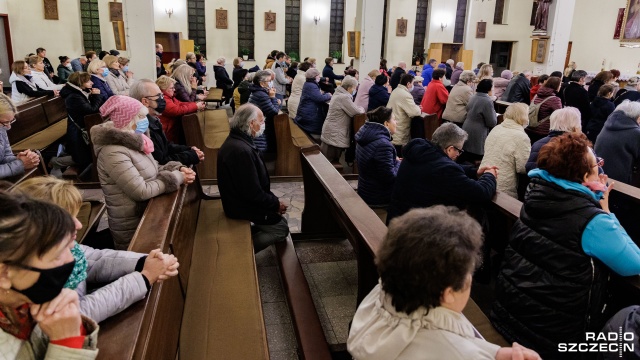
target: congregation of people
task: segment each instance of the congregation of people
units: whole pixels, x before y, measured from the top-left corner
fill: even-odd
[[[287,204],[273,193],[267,164],[278,152],[274,117],[285,112],[334,166],[358,164],[357,193],[370,208],[386,212],[387,235],[376,258],[380,282],[358,307],[349,332],[348,350],[355,359],[414,359],[427,352],[432,359],[526,359],[557,358],[558,342],[579,342],[583,333],[614,325],[619,316],[606,312],[609,275],[640,275],[640,250],[613,213],[618,207],[610,195],[616,181],[632,185],[640,156],[640,77],[631,77],[621,89],[619,70],[601,71],[587,84],[588,73],[575,67],[534,78],[530,70],[493,72],[493,65],[480,63],[473,72],[463,62],[428,60],[419,73],[402,61],[390,69],[383,58],[378,69],[354,69],[353,64],[337,75],[333,58],[327,57],[321,71],[315,58],[296,59],[277,49],[268,54],[264,67],[245,68],[243,57],[233,58],[231,75],[226,69],[227,60],[220,56],[209,69],[203,54],[190,53],[164,67],[162,45],[156,45],[156,80],[138,78],[118,51],[88,52],[78,59],[60,56],[56,74],[44,48],[12,65],[10,97],[0,93],[0,178],[9,179],[43,164],[35,150],[13,153],[6,133],[16,126],[17,106],[41,96],[61,96],[68,114],[66,135],[57,153],[45,163],[52,176],[29,179],[0,194],[0,349],[8,358],[95,359],[98,324],[146,297],[154,284],[178,275],[180,259],[156,249],[146,254],[127,251],[150,199],[196,182],[195,164],[207,161],[202,150],[187,142],[181,118],[207,109],[207,77],[213,76],[222,92],[222,108],[230,110],[229,135],[219,149],[216,170],[222,206],[226,217],[250,221],[255,253],[288,239]],[[80,190],[60,175],[70,167],[77,170],[79,180],[97,173],[107,209],[109,247],[97,248],[77,243],[76,232],[83,227],[77,217],[83,200]],[[470,297],[472,281],[485,282],[491,274],[497,274],[491,323],[513,347],[501,347],[484,340],[462,312]],[[499,263],[493,263],[486,219],[493,216],[487,206],[498,192],[524,203]],[[412,127],[428,114],[440,123],[430,139],[412,136]],[[86,116],[96,114],[106,120],[87,131]],[[353,132],[353,117],[366,114],[367,122]],[[503,114],[496,113],[495,101],[510,103]]]

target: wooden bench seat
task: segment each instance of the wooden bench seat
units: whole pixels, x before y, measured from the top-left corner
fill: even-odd
[[[186,143],[191,146],[195,146],[205,153],[205,161],[200,163],[196,166],[199,177],[203,180],[210,180],[217,179],[217,163],[218,151],[228,136],[229,132],[229,121],[227,115],[226,110],[221,109],[219,110],[207,110],[200,112],[183,116],[182,120],[182,124],[185,135]]]
[[[220,107],[223,101],[224,101],[223,94],[223,89],[215,88],[209,88],[209,92],[208,96],[203,100],[206,102],[212,102],[217,103],[217,107]]]
[[[275,169],[275,176],[301,176],[302,174],[300,163],[300,149],[314,145],[313,141],[306,135],[303,130],[299,128],[287,114],[280,114],[274,117],[274,126],[276,134],[277,144],[277,155]]]
[[[19,152],[27,149],[36,150],[43,150],[53,143],[65,136],[67,129],[67,119],[58,122],[16,143],[11,144],[12,151]]]
[[[496,113],[503,114],[506,110],[512,103],[500,100],[496,100],[494,103],[494,108],[496,112]]]
[[[63,137],[66,133],[66,124],[67,114],[64,99],[58,96],[50,98],[46,97],[42,98],[22,104],[15,116],[17,121],[7,133],[13,151],[16,152],[27,149],[38,150],[43,150]]]
[[[82,225],[82,229],[78,230],[77,235],[77,242],[82,243],[86,237],[94,233],[99,225],[100,219],[106,210],[106,203],[95,201],[84,201],[76,217]]]

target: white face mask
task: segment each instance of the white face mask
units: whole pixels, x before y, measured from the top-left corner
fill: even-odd
[[[66,67],[66,68],[70,70],[72,70],[72,68],[71,64],[68,64],[64,66]]]
[[[260,127],[260,130],[256,133],[254,137],[256,138],[261,136],[264,133],[265,129],[265,123],[263,122]]]
[[[239,62],[241,63],[239,64],[241,68],[245,65],[244,64],[243,62]]]
[[[357,92],[357,90],[353,90],[351,94],[353,95],[351,96],[355,96]]]
[[[270,81],[268,85],[270,87],[268,88],[273,88],[274,86],[274,85],[273,81]]]

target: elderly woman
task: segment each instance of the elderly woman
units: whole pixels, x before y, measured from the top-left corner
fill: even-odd
[[[63,84],[67,82],[70,75],[74,72],[72,68],[70,63],[71,59],[67,56],[59,56],[59,59],[60,63],[57,68],[59,83]]]
[[[459,80],[452,89],[448,98],[445,109],[442,115],[443,120],[455,123],[459,126],[462,126],[467,117],[467,106],[474,93],[474,89],[470,86],[475,83],[476,77],[472,70],[462,71],[459,76]],[[452,84],[454,83],[452,79]]]
[[[45,65],[42,58],[36,55],[33,55],[28,58],[29,65],[31,69],[31,81],[35,84],[41,89],[58,91],[65,85],[61,84],[54,84],[51,79],[49,75],[45,71]]]
[[[0,179],[4,179],[10,177],[22,174],[27,170],[35,168],[39,163],[40,159],[37,153],[27,150],[21,152],[16,155],[13,155],[6,131],[11,129],[12,124],[16,121],[15,116],[17,109],[11,100],[5,94],[0,94],[0,144],[2,147],[0,154]]]
[[[103,102],[107,101],[110,97],[114,95],[113,91],[106,81],[107,76],[109,76],[110,72],[103,60],[95,59],[89,63],[87,71],[91,76],[91,80],[93,84],[93,88],[99,90],[99,94],[103,101]]]
[[[545,82],[543,86],[539,88],[538,92],[534,97],[531,104],[539,105],[538,118],[537,124],[532,124],[526,129],[532,142],[534,142],[548,135],[550,126],[549,120],[552,113],[562,108],[562,101],[557,95],[562,84],[561,79],[557,77],[549,77]]]
[[[498,99],[500,99],[504,93],[510,81],[513,77],[513,73],[509,70],[503,70],[500,77],[493,78],[494,90],[493,88],[494,95]]]
[[[539,168],[528,173],[532,181],[528,186],[519,220],[514,225],[496,286],[497,301],[491,314],[492,321],[498,331],[509,341],[517,341],[525,346],[534,348],[546,359],[564,358],[558,351],[558,343],[578,343],[584,341],[584,331],[599,331],[606,320],[603,315],[607,302],[607,284],[611,272],[623,276],[640,275],[640,251],[609,209],[609,194],[614,184],[607,184],[607,176],[598,172],[597,160],[590,148],[591,144],[583,133],[568,133],[551,139],[540,151],[537,162]]]
[[[93,87],[92,76],[85,72],[75,72],[70,77],[64,88],[61,90],[60,95],[65,101],[65,105],[68,115],[66,152],[72,156],[73,162],[83,171],[92,161],[91,150],[89,146],[89,140],[84,121],[85,116],[98,113],[100,108],[104,102],[99,89]]]
[[[233,94],[233,86],[234,84],[225,68],[226,59],[223,57],[219,57],[213,67],[213,69],[216,81],[216,87],[223,90],[223,96],[225,99],[225,103],[229,103],[232,98]]]
[[[502,192],[517,199],[518,179],[518,174],[526,174],[525,166],[529,157],[531,149],[531,144],[529,139],[523,129],[529,124],[528,113],[528,107],[522,103],[516,103],[509,106],[506,110],[504,116],[504,121],[493,129],[486,138],[485,145],[485,153],[480,166],[496,165],[500,170],[500,175],[497,180],[497,189]]]
[[[467,117],[462,127],[469,135],[468,141],[464,145],[465,156],[461,161],[467,160],[471,162],[480,161],[484,153],[484,145],[488,134],[497,124],[497,118],[493,103],[491,99],[493,86],[492,79],[485,79],[478,83],[476,94],[471,97],[467,106]]]
[[[537,160],[540,149],[545,145],[553,138],[569,132],[581,133],[581,122],[580,113],[577,108],[567,107],[556,111],[552,114],[549,121],[550,125],[550,130],[547,136],[533,143],[529,158],[526,164],[526,171],[527,173],[537,167]]]
[[[425,93],[425,89],[422,83],[424,79],[420,76],[416,76],[414,79],[413,84],[413,88],[411,92],[412,95],[414,99],[414,104],[419,105],[421,103]]]
[[[287,102],[287,107],[290,118],[294,119],[296,118],[302,94],[303,87],[306,81],[306,73],[311,67],[311,63],[305,62],[299,65],[297,72],[297,74],[294,78],[291,87],[291,92],[289,98]]]
[[[174,191],[183,183],[189,184],[195,180],[195,172],[178,162],[170,162],[160,167],[152,155],[153,143],[146,134],[148,131],[147,108],[138,101],[129,97],[116,95],[108,100],[100,109],[100,114],[110,120],[92,128],[91,137],[97,159],[97,168],[106,203],[110,229],[116,249],[126,249],[132,239],[149,199],[161,194]]]
[[[371,87],[375,85],[375,80],[380,73],[376,68],[368,73],[360,83],[358,89],[354,102],[358,106],[367,110],[369,102],[369,94]]]
[[[249,98],[249,103],[253,104],[261,110],[265,118],[265,128],[263,136],[259,136],[255,138],[256,145],[260,151],[270,153],[276,153],[276,143],[274,121],[274,117],[280,112],[280,103],[276,96],[275,88],[270,87],[270,83],[273,78],[273,72],[268,70],[263,70],[257,72],[254,76],[253,83],[250,88],[251,94]]]
[[[322,143],[320,147],[322,152],[330,162],[338,162],[343,151],[350,147],[351,139],[352,120],[355,115],[365,113],[364,109],[354,104],[353,98],[358,86],[358,81],[354,78],[350,76],[346,76],[337,88],[331,99],[327,116],[322,127],[321,139]]]
[[[451,79],[451,85],[455,86],[460,80],[460,78],[462,74],[465,70],[464,69],[464,63],[462,62],[458,62],[452,72]],[[472,70],[471,72],[475,77],[475,74]]]
[[[79,308],[81,313],[99,323],[127,308],[134,303],[144,298],[155,282],[177,275],[177,269],[179,265],[175,256],[162,254],[159,250],[152,250],[148,257],[144,254],[125,251],[120,251],[108,249],[98,250],[75,242],[71,250],[75,260],[74,269],[64,287],[77,291],[80,298]],[[61,207],[74,217],[76,232],[82,230],[82,225],[77,217],[83,202],[82,196],[73,183],[52,177],[35,177],[22,182],[12,189],[13,193],[24,194],[36,199],[53,203]],[[88,283],[102,286],[90,293],[86,292]]]
[[[358,193],[363,200],[372,207],[386,207],[391,199],[391,194],[400,162],[395,148],[391,142],[391,138],[396,132],[396,122],[392,110],[385,107],[380,107],[367,113],[368,120],[355,135],[356,145],[356,159],[358,166]]]
[[[370,111],[375,109],[381,106],[387,106],[390,97],[391,89],[389,83],[389,79],[385,74],[380,74],[375,78],[374,83],[369,90],[369,97],[368,101],[367,110]]]
[[[106,81],[109,87],[115,95],[122,95],[129,96],[129,90],[134,81],[132,72],[124,72],[119,61],[118,57],[112,55],[108,55],[103,58],[103,60],[109,70],[109,74],[106,77]]]
[[[12,88],[11,97],[15,104],[20,104],[37,97],[58,95],[56,90],[44,90],[40,88],[34,83],[31,80],[31,70],[28,64],[25,61],[19,60],[12,63],[12,73],[10,77],[10,81]]]
[[[421,111],[430,114],[436,114],[438,119],[441,119],[443,112],[448,100],[449,94],[442,81],[446,73],[447,72],[443,69],[438,68],[433,71],[432,75],[432,79],[429,83],[420,103]]]
[[[541,359],[534,351],[515,344],[512,348],[502,348],[483,339],[471,323],[462,313],[470,297],[473,273],[481,263],[480,250],[483,245],[482,227],[465,212],[451,207],[435,206],[427,209],[415,209],[391,222],[387,234],[377,255],[376,261],[380,278],[379,284],[361,302],[354,317],[347,342],[348,351],[356,359],[380,360],[385,359],[449,359],[453,360],[480,359]]]
[[[171,76],[176,81],[175,86],[175,96],[179,101],[186,102],[194,102],[198,100],[204,100],[205,96],[206,95],[197,93],[197,80],[194,76],[195,70],[185,63],[176,67]]]
[[[411,119],[421,115],[421,110],[420,106],[416,105],[411,94],[412,86],[414,77],[410,74],[404,74],[401,78],[399,85],[391,94],[387,107],[392,109],[395,118],[397,122],[397,128],[396,135],[391,142],[398,148],[400,148],[408,143],[410,139],[410,135]]]
[[[0,330],[0,352],[6,359],[95,359],[98,352],[96,347],[98,327],[95,321],[82,316],[79,310],[78,297],[75,291],[62,288],[72,273],[75,260],[70,250],[75,236],[75,226],[71,215],[61,208],[51,203],[0,193],[0,287],[2,294],[0,298],[0,317],[3,321]]]
[[[205,103],[201,101],[197,102],[182,102],[175,97],[175,88],[176,80],[166,76],[161,76],[156,82],[162,93],[166,103],[166,107],[159,116],[163,130],[168,140],[173,143],[182,145],[186,144],[184,133],[181,122],[182,116],[194,113],[205,108]]]
[[[325,113],[326,104],[333,96],[329,93],[322,93],[319,86],[320,74],[317,69],[311,68],[305,72],[306,81],[302,89],[302,93],[296,116],[294,119],[295,123],[304,131],[315,139],[319,141],[326,115]]]

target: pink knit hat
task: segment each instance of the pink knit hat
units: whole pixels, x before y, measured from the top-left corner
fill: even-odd
[[[113,95],[100,107],[100,113],[103,118],[108,117],[113,122],[115,127],[119,129],[124,127],[130,123],[134,116],[138,114],[144,105],[137,100],[127,96],[119,95]]]

